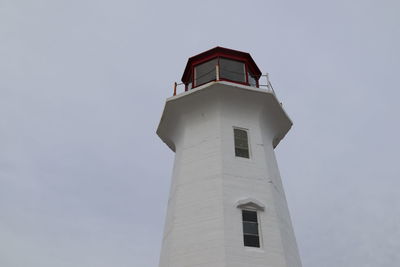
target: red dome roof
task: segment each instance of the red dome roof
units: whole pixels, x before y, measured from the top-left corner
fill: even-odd
[[[256,77],[260,77],[262,73],[254,61],[249,53],[239,51],[221,47],[218,46],[194,56],[189,58],[187,63],[181,80],[185,84],[191,83],[193,72],[193,67],[198,64],[209,60],[218,57],[222,57],[226,58],[245,62],[246,65],[250,70]]]

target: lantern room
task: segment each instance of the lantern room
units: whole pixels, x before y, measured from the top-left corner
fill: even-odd
[[[259,80],[261,76],[261,72],[252,58],[249,53],[239,51],[220,47],[216,47],[214,48],[189,58],[181,80],[185,87],[185,91],[192,89],[212,81],[227,81],[231,82],[255,87],[259,87]]]

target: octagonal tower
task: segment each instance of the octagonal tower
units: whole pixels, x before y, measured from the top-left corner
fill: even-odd
[[[217,47],[190,58],[181,79],[185,87],[184,92],[167,99],[157,133],[175,154],[169,201],[159,267],[300,267],[301,263],[274,151],[276,147],[292,126],[292,122],[277,99],[270,87],[260,88],[261,71],[248,53]]]

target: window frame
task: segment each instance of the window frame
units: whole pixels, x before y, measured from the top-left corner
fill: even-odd
[[[206,84],[210,82],[218,80],[217,79],[216,70],[216,66],[219,65],[219,57],[212,57],[214,58],[209,58],[200,62],[196,63],[193,67],[192,87],[193,88]],[[197,81],[196,68],[203,64],[213,61],[214,60],[216,60],[216,63],[213,69],[215,76],[215,78],[205,82],[198,84]],[[211,73],[212,71],[208,72]],[[204,74],[205,75],[209,73]]]
[[[249,87],[248,76],[247,72],[248,72],[247,62],[245,61],[233,58],[226,57],[220,56],[222,57],[218,57],[218,65],[220,66],[220,60],[221,59],[222,59],[239,62],[242,63],[244,68],[243,69],[244,73],[243,73],[245,81],[243,82],[231,80],[227,78],[222,77],[221,72],[221,67],[220,67],[219,68],[219,80],[222,81],[226,81],[235,83],[239,84],[248,85]]]
[[[242,234],[243,246],[246,248],[262,249],[262,239],[260,223],[260,218],[259,213],[257,209],[247,208],[241,208],[242,226]],[[245,233],[245,223],[253,223],[257,224],[257,234]],[[250,221],[245,221],[243,217],[243,213],[245,212],[254,212],[256,216],[256,222]],[[245,237],[248,236],[256,236],[258,239],[258,246],[254,246],[247,244],[246,246],[246,241]]]
[[[217,77],[213,80],[211,80],[207,82],[199,84],[197,84],[195,71],[196,67],[208,61],[212,60],[217,59],[217,63],[216,65],[220,66],[220,59],[222,58],[243,63],[244,65],[244,72],[245,82],[234,81],[232,80],[226,79],[221,77],[221,71],[219,67],[219,71],[218,75],[219,77],[218,81],[226,81],[238,84],[259,88],[259,77],[253,76],[256,80],[256,84],[254,86],[249,84],[249,76],[248,78],[249,72],[254,73],[248,61],[240,57],[230,56],[226,56],[222,54],[218,54],[216,55],[210,56],[198,61],[194,62],[193,63],[191,67],[191,81],[192,85],[190,89],[189,87],[189,83],[185,84],[185,91],[195,88],[213,81],[217,81]]]
[[[251,160],[252,158],[251,148],[250,141],[250,133],[249,129],[233,126],[233,147],[235,158],[240,159],[247,160]],[[248,157],[246,157],[238,156],[236,153],[236,145],[235,130],[238,130],[245,131],[247,135],[247,141]]]
[[[263,250],[264,242],[263,234],[262,229],[262,225],[263,221],[262,216],[267,209],[268,207],[262,202],[252,197],[245,197],[240,199],[235,203],[236,209],[237,207],[240,211],[241,231],[243,243],[244,248],[252,250],[254,249],[257,250]],[[244,243],[243,219],[243,210],[256,212],[257,218],[258,227],[259,247],[245,246]]]

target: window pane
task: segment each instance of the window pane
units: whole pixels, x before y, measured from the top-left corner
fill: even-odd
[[[235,129],[235,138],[242,139],[247,139],[247,132],[245,130]]]
[[[244,240],[244,244],[245,246],[256,247],[260,247],[259,235],[258,226],[257,211],[242,210],[243,230]]]
[[[243,222],[243,233],[246,234],[254,235],[258,235],[258,223],[252,222]]]
[[[249,235],[244,235],[244,245],[250,247],[260,247],[259,236]]]
[[[242,140],[244,139],[235,139],[236,147],[238,148],[242,148],[246,149],[248,148],[248,144],[246,139]]]
[[[249,149],[248,142],[247,131],[239,129],[234,129],[234,139],[235,151],[235,155],[239,157],[249,158]]]
[[[196,86],[207,83],[208,82],[216,80],[216,71],[217,59],[213,59],[213,60],[208,61],[198,65],[195,68],[195,86]]]
[[[256,223],[258,222],[257,217],[257,213],[256,211],[242,210],[242,220],[245,222],[256,222]]]
[[[248,158],[249,158],[249,153],[248,149],[244,149],[236,148],[235,151],[235,156],[239,157]]]
[[[226,79],[239,82],[246,82],[245,71],[245,65],[243,62],[222,58],[220,58],[220,77]]]
[[[250,86],[252,86],[256,87],[257,83],[255,78],[252,73],[248,72],[248,81]]]

